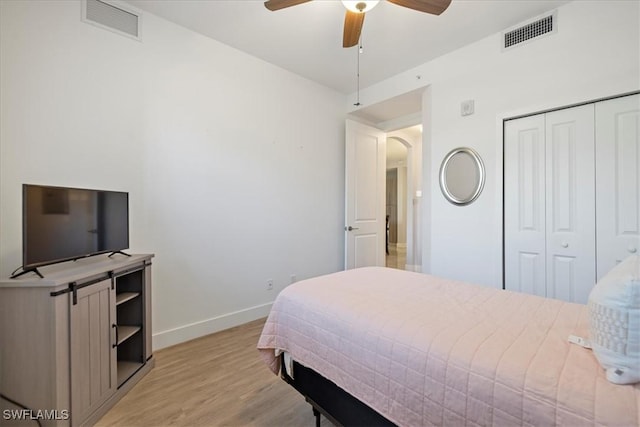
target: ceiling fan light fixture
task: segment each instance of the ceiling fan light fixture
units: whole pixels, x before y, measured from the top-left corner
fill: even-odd
[[[360,13],[368,12],[376,6],[379,2],[379,0],[341,0],[345,8],[351,12]]]

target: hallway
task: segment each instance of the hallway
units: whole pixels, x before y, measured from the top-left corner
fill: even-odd
[[[394,268],[404,270],[406,265],[406,247],[399,247],[393,243],[389,243],[389,253],[386,257],[386,261],[385,263],[386,267]]]

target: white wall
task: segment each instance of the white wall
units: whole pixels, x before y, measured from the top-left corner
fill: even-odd
[[[398,189],[397,194],[397,216],[398,220],[397,237],[397,246],[406,248],[407,244],[407,205],[406,207],[407,199],[407,166],[402,166],[397,168],[397,185]]]
[[[360,96],[368,106],[428,84],[423,104],[423,189],[425,193],[423,215],[423,271],[439,275],[498,287],[502,287],[502,118],[640,90],[640,3],[636,1],[573,1],[558,10],[558,31],[554,34],[505,52],[501,51],[499,33],[361,91]],[[437,175],[440,163],[448,151],[459,146],[470,146],[480,153],[487,169],[487,179],[484,191],[478,200],[470,206],[460,207],[448,204],[440,192]],[[475,115],[460,117],[460,102],[475,99]],[[423,76],[418,82],[416,75]]]
[[[131,252],[153,252],[153,313],[154,347],[161,347],[266,315],[272,299],[296,275],[298,280],[343,269],[344,165],[344,134],[345,96],[149,14],[143,15],[142,43],[81,22],[80,2],[75,1],[0,1],[0,124],[0,274],[6,276],[21,263],[21,183],[32,183],[128,191],[130,195]],[[274,279],[274,291],[266,291],[267,279]]]

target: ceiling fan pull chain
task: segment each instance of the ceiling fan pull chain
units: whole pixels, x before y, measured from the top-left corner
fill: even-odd
[[[362,45],[360,42],[357,51],[357,98],[356,102],[353,106],[360,106],[360,55],[363,50]]]

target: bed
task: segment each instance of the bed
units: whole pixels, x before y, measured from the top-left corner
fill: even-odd
[[[323,413],[338,425],[388,425],[413,426],[442,425],[462,426],[507,425],[512,426],[575,425],[640,426],[640,385],[619,385],[611,383],[590,349],[568,342],[568,336],[589,337],[588,306],[449,280],[423,274],[379,267],[368,267],[331,274],[299,282],[283,290],[275,301],[258,342],[258,349],[269,368],[301,392],[312,405],[315,414]]]

